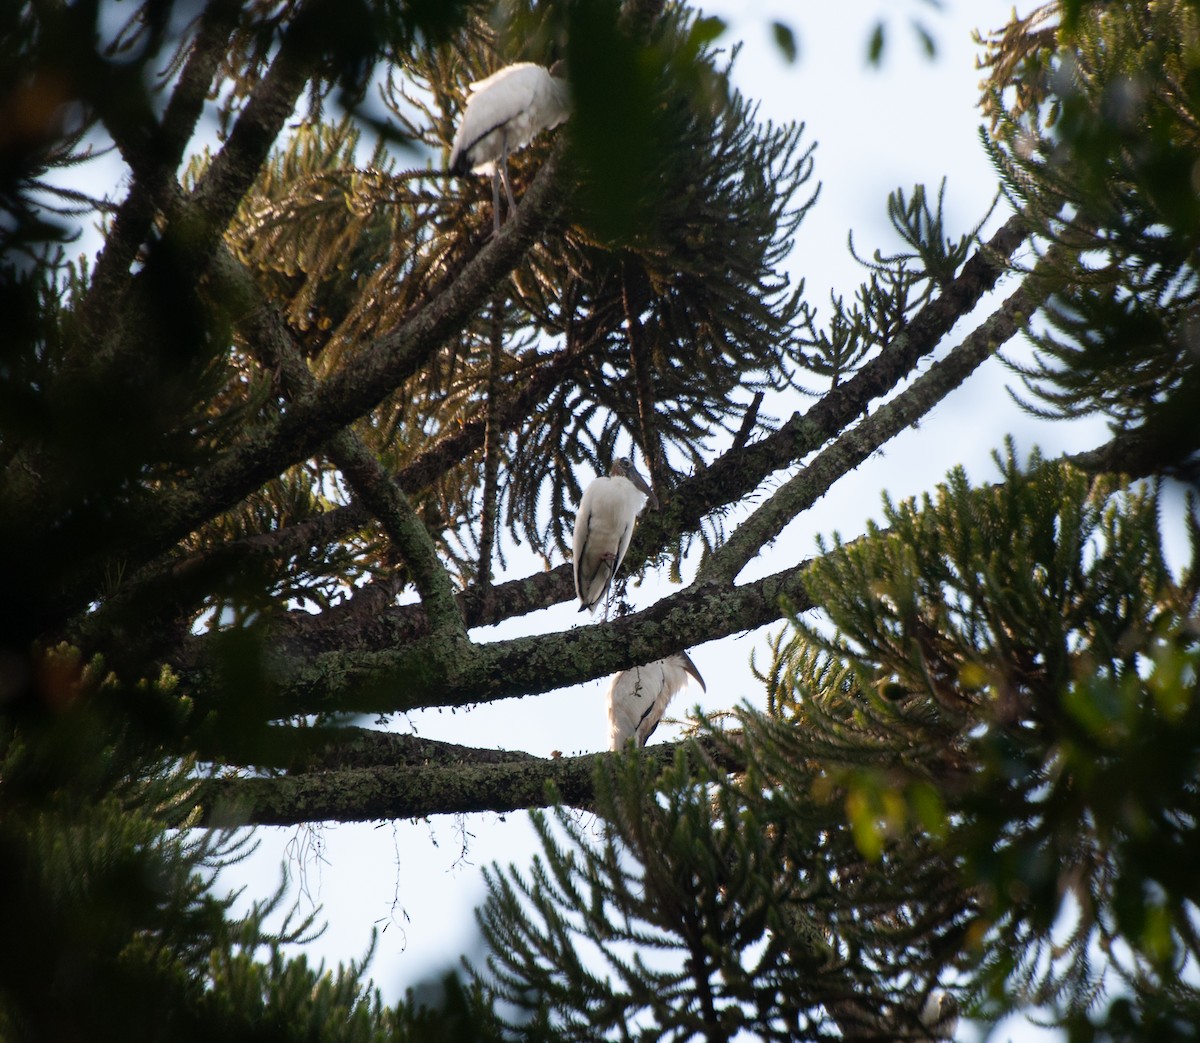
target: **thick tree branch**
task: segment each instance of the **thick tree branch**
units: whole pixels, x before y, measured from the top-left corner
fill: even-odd
[[[733,582],[746,564],[781,533],[785,526],[824,495],[836,481],[866,460],[872,453],[922,417],[967,379],[970,374],[1022,328],[1050,290],[1036,274],[1027,277],[1016,291],[959,345],[905,390],[841,436],[760,505],[702,565],[696,581]]]
[[[297,660],[282,656],[271,668],[279,683],[271,715],[280,718],[319,712],[397,712],[429,706],[453,707],[541,693],[586,681],[641,663],[649,662],[685,647],[757,628],[782,617],[784,601],[795,612],[812,607],[801,581],[806,562],[737,588],[711,584],[673,594],[641,612],[601,625],[474,646],[425,638],[401,648],[361,652],[336,651]],[[184,683],[196,694],[201,713],[207,666],[181,667]]]
[[[500,410],[500,373],[503,348],[503,319],[504,297],[498,292],[493,299],[489,336],[489,364],[486,391],[484,434],[484,462],[481,498],[479,550],[476,585],[486,599],[490,596],[492,581],[492,569],[499,511],[499,481],[501,433],[497,415]]]
[[[513,760],[491,764],[469,763],[415,767],[385,766],[266,778],[220,778],[207,783],[202,793],[203,825],[214,827],[241,825],[289,825],[320,821],[356,822],[488,811],[502,813],[559,803],[589,809],[594,801],[594,771],[613,754],[601,753],[570,757],[534,758],[518,753]],[[696,750],[697,755],[717,762],[730,771],[745,767],[709,745],[687,740],[679,744],[658,744],[640,752],[663,769],[671,763],[679,746]]]
[[[277,422],[239,444],[179,488],[156,495],[151,503],[139,502],[129,508],[123,546],[107,548],[101,558],[81,568],[60,600],[64,608],[77,609],[89,600],[113,557],[124,558],[127,568],[141,565],[293,464],[310,457],[341,428],[373,408],[414,373],[481,305],[497,282],[515,266],[531,244],[566,202],[555,176],[565,142],[560,142],[524,197],[515,217],[463,268],[454,282],[395,330],[364,347],[357,361],[318,386],[314,393],[296,402]]]
[[[652,367],[637,306],[631,292],[628,258],[623,258],[620,265],[621,295],[637,403],[641,444],[652,486],[661,501],[667,492],[664,486],[665,463],[661,441],[655,420],[655,400]]]
[[[280,646],[287,654],[306,656],[332,650],[370,650],[396,647],[428,635],[427,622],[419,605],[379,605],[368,599],[366,604],[357,604],[369,588],[363,588],[345,603],[326,610],[318,616],[294,614],[289,626],[279,635]],[[490,591],[477,585],[455,595],[468,628],[488,626],[569,600],[575,596],[571,563],[564,563],[558,567],[494,585]]]
[[[448,573],[440,562],[431,536],[404,493],[370,450],[348,429],[335,436],[329,446],[331,459],[347,479],[353,493],[380,522],[396,550],[407,566],[421,599],[421,604],[433,632],[450,631],[465,636],[465,629]]]
[[[122,135],[118,129],[110,128],[134,176],[129,190],[117,211],[111,229],[98,256],[89,289],[80,307],[80,322],[89,332],[86,345],[89,363],[93,365],[95,352],[104,342],[109,324],[120,322],[124,310],[116,305],[123,297],[130,268],[146,238],[156,214],[167,207],[177,171],[200,116],[214,75],[225,55],[227,42],[237,23],[240,5],[236,0],[213,0],[203,12],[186,62],[170,98],[160,126],[143,141],[141,135]]]
[[[397,482],[349,427],[332,436],[328,448],[332,461],[342,472],[356,498],[380,522],[396,550],[409,569],[431,628],[466,635],[448,574],[440,562],[431,536]],[[261,363],[278,372],[286,393],[294,400],[311,397],[318,385],[296,346],[291,329],[272,303],[262,298],[246,269],[222,246],[216,264],[223,290],[236,299],[257,298],[255,310],[241,326]]]
[[[1138,478],[1165,474],[1196,485],[1200,476],[1200,465],[1196,463],[1200,448],[1200,425],[1195,416],[1200,401],[1200,376],[1195,376],[1192,382],[1196,387],[1191,395],[1181,392],[1163,405],[1159,412],[1151,414],[1141,425],[1120,432],[1108,443],[1092,451],[1078,454],[1070,458],[1075,465],[1092,473],[1116,473]]]
[[[743,498],[770,474],[813,453],[867,410],[871,402],[885,395],[912,371],[918,360],[933,351],[958,320],[970,313],[1006,270],[1008,258],[1027,237],[1024,219],[1015,214],[965,263],[958,275],[906,325],[886,351],[862,367],[856,375],[825,394],[821,400],[804,414],[796,413],[777,431],[734,453],[726,453],[709,467],[679,485],[662,511],[644,516],[626,559],[626,569],[635,571],[646,558],[665,547],[676,533],[693,531],[707,512]]]
[[[497,764],[536,760],[533,754],[490,748],[477,748],[422,738],[418,736],[358,727],[311,727],[271,726],[259,760],[252,761],[255,766],[285,768],[292,772],[311,772],[352,769]]]
[[[215,780],[205,788],[203,825],[225,827],[236,825],[290,825],[318,821],[354,822],[486,811],[506,812],[551,804],[546,785],[553,782],[563,803],[586,808],[592,799],[592,776],[599,754],[579,757],[516,762],[502,765],[467,765],[357,769],[266,778]]]

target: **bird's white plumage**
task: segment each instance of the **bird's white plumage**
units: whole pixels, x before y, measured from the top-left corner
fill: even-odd
[[[614,462],[609,476],[595,479],[584,492],[576,518],[573,537],[573,558],[575,586],[582,607],[594,611],[607,592],[628,548],[638,513],[647,500],[657,501],[649,487],[629,459],[623,458]]]
[[[469,170],[483,174],[493,174],[506,155],[526,145],[539,131],[554,127],[567,118],[569,111],[566,83],[542,66],[532,63],[518,63],[506,66],[484,79],[470,85],[470,93],[452,145],[449,164],[451,172],[462,174]]]
[[[920,1015],[921,1024],[930,1031],[930,1040],[947,1040],[952,1039],[958,1024],[958,1006],[953,996],[941,989],[935,989],[927,997]]]
[[[690,677],[695,678],[704,689],[704,682],[687,653],[679,653],[642,666],[623,671],[613,677],[607,694],[611,750],[619,750],[632,740],[640,747],[644,745],[662,719],[670,700],[686,686]]]

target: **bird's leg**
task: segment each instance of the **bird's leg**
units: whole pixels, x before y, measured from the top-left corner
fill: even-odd
[[[609,614],[613,593],[613,586],[615,581],[616,557],[616,553],[608,552],[601,555],[601,561],[608,563],[609,577],[606,585],[605,596],[605,602],[603,619],[604,623],[608,621]]]
[[[492,182],[493,196],[494,233],[498,235],[501,227],[499,210],[500,206],[500,195],[499,191],[500,185],[500,177],[499,168],[495,168],[493,172]]]
[[[509,211],[510,217],[517,207],[512,193],[508,170],[508,153],[507,134],[506,130],[502,136],[502,159],[500,167],[503,182],[510,210]]]

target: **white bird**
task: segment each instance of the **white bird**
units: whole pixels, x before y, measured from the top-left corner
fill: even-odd
[[[645,665],[633,668],[614,675],[607,694],[611,751],[620,749],[633,739],[639,747],[643,747],[661,720],[671,699],[688,684],[689,675],[698,681],[702,689],[706,691],[705,683],[697,668],[685,651]]]
[[[609,476],[596,478],[583,493],[576,518],[573,539],[573,555],[575,588],[583,609],[595,610],[610,588],[612,580],[626,553],[638,514],[647,500],[658,508],[657,498],[630,458],[619,458],[613,462]]]
[[[527,144],[540,130],[552,128],[565,120],[569,114],[569,97],[567,83],[552,71],[534,63],[522,62],[506,66],[484,79],[470,85],[470,94],[453,142],[448,167],[452,174],[463,175],[470,171],[493,176],[494,228],[499,232],[499,184],[503,182],[511,213],[516,207],[508,175],[508,155]]]
[[[930,1039],[947,1040],[952,1038],[958,1023],[958,1004],[951,994],[941,989],[936,989],[928,995],[920,1015],[922,1026],[930,1030]]]

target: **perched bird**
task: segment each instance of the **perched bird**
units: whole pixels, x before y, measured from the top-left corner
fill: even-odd
[[[929,1030],[931,1040],[948,1040],[952,1038],[958,1023],[958,1004],[951,994],[941,989],[936,989],[928,995],[920,1015],[922,1026]]]
[[[575,588],[583,609],[594,611],[606,594],[628,548],[637,515],[647,500],[658,508],[657,498],[630,458],[618,458],[612,465],[609,476],[596,478],[584,492],[576,518],[573,539],[573,555]]]
[[[452,174],[463,175],[470,171],[493,176],[494,229],[500,229],[499,187],[502,180],[511,213],[516,207],[510,184],[507,165],[509,153],[523,147],[541,130],[552,128],[565,120],[570,112],[567,83],[553,72],[538,64],[523,62],[505,66],[487,78],[470,85],[470,94],[453,142],[448,167]]]
[[[687,685],[689,675],[698,681],[702,689],[706,690],[705,683],[697,668],[685,651],[674,655],[618,673],[611,682],[607,696],[610,727],[610,750],[618,750],[634,739],[638,747],[643,747],[661,720],[671,699]]]

